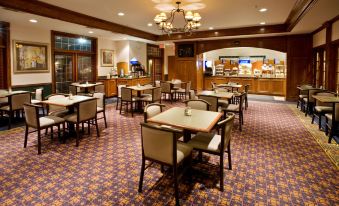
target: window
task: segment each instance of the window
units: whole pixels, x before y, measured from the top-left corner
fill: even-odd
[[[89,40],[83,37],[76,38],[61,36],[57,35],[59,36],[55,36],[55,48],[58,49],[72,51],[80,51],[91,52],[92,50],[91,46],[92,46],[91,40]]]
[[[326,51],[324,51],[323,54],[323,58],[322,65],[323,63],[322,68],[323,69],[322,72],[323,72],[322,77],[322,86],[325,90],[326,86],[326,80],[327,82],[326,73]]]

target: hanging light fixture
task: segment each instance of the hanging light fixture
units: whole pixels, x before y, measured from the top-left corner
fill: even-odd
[[[177,9],[173,9],[170,13],[169,17],[167,17],[166,13],[162,12],[161,13],[156,15],[154,19],[155,23],[157,24],[158,28],[169,35],[172,33],[181,32],[183,32],[187,34],[187,35],[191,35],[193,31],[198,29],[201,25],[200,21],[201,17],[199,13],[197,13],[190,11],[186,11],[186,12],[182,9],[180,9],[180,4],[182,3],[178,1],[177,3],[176,1],[177,7]],[[183,27],[179,28],[173,26],[173,22],[175,18],[176,13],[182,14],[184,18],[185,22],[185,24]]]

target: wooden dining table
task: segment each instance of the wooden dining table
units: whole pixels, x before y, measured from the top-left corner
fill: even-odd
[[[186,142],[190,140],[192,132],[210,132],[214,127],[222,116],[222,113],[210,111],[192,109],[191,116],[185,116],[185,107],[173,107],[147,120],[149,122],[156,123],[162,125],[166,125],[178,128],[183,129],[184,133],[184,141]]]
[[[89,93],[89,88],[94,88],[95,86],[103,84],[104,83],[98,82],[100,83],[74,83],[70,84],[76,87],[83,88],[84,88],[85,92],[85,93]]]
[[[142,92],[148,90],[152,90],[157,87],[155,87],[150,85],[151,86],[145,85],[139,85],[135,86],[132,86],[126,87],[133,90],[137,92],[137,97],[140,98],[141,98],[141,96]],[[139,112],[143,112],[142,107],[142,103],[143,102],[139,101],[137,103],[137,111]]]
[[[57,106],[70,107],[71,107],[78,103],[86,100],[95,98],[96,97],[84,96],[79,95],[75,95],[71,97],[70,96],[62,98],[58,98],[46,100],[42,101],[43,104],[48,104]]]
[[[213,96],[219,98],[230,100],[233,98],[234,94],[235,93],[230,92],[216,91],[204,90],[202,91],[201,91],[197,94],[198,96],[201,95]]]
[[[238,84],[219,84],[217,85],[216,86],[216,87],[223,88],[231,88],[232,92],[234,91],[234,88],[237,92],[241,87],[242,89],[242,85]]]
[[[0,98],[5,98],[11,96],[15,94],[27,93],[28,91],[19,90],[15,91],[1,90],[0,91]]]

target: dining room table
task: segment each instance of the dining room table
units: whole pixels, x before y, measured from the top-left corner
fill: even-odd
[[[147,90],[152,90],[156,88],[157,87],[155,87],[151,85],[137,85],[133,86],[128,86],[127,88],[131,89],[137,92],[137,97],[140,98],[142,97],[142,92],[146,91]],[[137,103],[137,109],[136,107],[137,112],[143,112],[142,107],[142,103],[143,102],[139,101]]]
[[[231,100],[235,94],[231,92],[227,92],[214,90],[215,91],[206,90],[205,90],[198,92],[197,96],[201,95],[212,96],[219,98],[225,99],[227,100]]]
[[[11,90],[0,90],[0,98],[5,98],[11,96],[15,94],[27,93],[29,91],[19,90],[15,91]]]
[[[95,86],[103,84],[102,82],[92,83],[87,82],[85,83],[74,83],[70,84],[76,87],[81,88],[83,88],[84,89],[86,94],[89,93],[89,89],[92,88],[96,87]]]
[[[215,86],[218,88],[231,88],[231,91],[234,92],[234,90],[239,91],[240,88],[242,88],[242,85],[238,84],[231,84],[225,83],[227,84],[219,84]]]
[[[210,132],[215,126],[223,114],[219,112],[191,109],[190,115],[187,115],[185,109],[188,109],[184,107],[173,107],[163,112],[148,119],[147,122],[155,123],[163,126],[164,127],[169,126],[184,130],[183,131],[184,135],[184,142],[188,142],[191,138],[191,133],[202,132],[206,132],[206,133]]]

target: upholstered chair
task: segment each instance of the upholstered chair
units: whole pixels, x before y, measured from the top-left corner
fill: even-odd
[[[69,93],[71,93],[73,95],[77,95],[78,94],[78,90],[76,86],[72,85],[69,85]]]
[[[189,81],[185,83],[184,82],[185,88],[180,88],[175,92],[180,96],[178,97],[183,96],[186,101],[188,95],[189,99],[190,99],[191,83],[191,81]]]
[[[48,104],[47,107],[47,114],[51,116],[55,116],[62,117],[68,114],[69,112],[69,110],[65,107],[61,106],[53,105]],[[56,99],[69,98],[61,94],[52,94],[47,97],[48,100]]]
[[[229,112],[233,113],[238,114],[239,118],[239,130],[242,131],[242,125],[244,124],[243,111],[244,106],[243,108],[246,93],[244,92],[240,94],[235,96],[237,102],[239,102],[239,104],[230,104],[226,107],[225,108],[221,108],[224,113],[224,117],[228,116],[226,114]]]
[[[105,85],[101,82],[98,83],[100,84],[95,85],[94,90],[95,93],[105,93]]]
[[[187,100],[183,102],[187,105],[186,106],[191,108],[192,109],[203,110],[208,111],[210,106],[210,103],[202,99],[189,99],[191,100]]]
[[[299,91],[298,101],[297,104],[297,108],[298,108],[300,104],[301,108],[302,110],[303,108],[304,103],[303,99],[308,97],[308,89],[312,89],[313,87],[312,85],[306,84],[305,85],[301,85]]]
[[[166,106],[164,104],[156,103],[153,103],[146,105],[144,109],[144,122],[147,123],[147,119],[151,118],[156,115],[161,113],[164,110],[162,109]]]
[[[201,99],[205,100],[206,101],[210,104],[209,109],[209,111],[212,111],[217,112],[218,110],[219,105],[218,104],[218,97],[207,95],[198,95],[198,98]]]
[[[331,143],[331,141],[336,133],[335,132],[339,124],[339,103],[334,103],[333,106],[334,107],[332,111],[332,113],[327,113],[325,114],[326,120],[326,130],[325,128],[326,135],[329,135],[329,138],[328,143]]]
[[[41,154],[41,130],[44,129],[51,127],[52,130],[53,126],[57,126],[58,128],[58,134],[60,138],[60,126],[62,123],[63,127],[63,134],[65,131],[65,120],[62,118],[54,116],[47,116],[39,117],[39,109],[42,106],[38,105],[30,104],[25,103],[24,106],[26,127],[25,132],[24,148],[28,147],[27,146],[28,134],[33,132],[37,132],[38,134],[38,154]],[[29,132],[29,127],[36,129],[36,130]],[[53,133],[50,134],[53,135]]]
[[[319,131],[321,128],[321,117],[328,113],[332,113],[333,109],[333,104],[331,103],[323,103],[317,100],[315,100],[315,105],[312,117],[312,122],[311,122],[313,125],[315,117],[319,118],[318,119]],[[320,96],[325,96],[334,97],[335,95],[336,94],[328,91],[320,91],[322,92],[317,92],[313,95]]]
[[[163,96],[164,94],[165,98],[165,100],[167,95],[168,95],[172,104],[173,100],[173,96],[175,92],[172,88],[171,83],[167,82],[161,82],[161,91]]]
[[[165,128],[155,125],[145,123],[141,123],[141,131],[142,153],[142,163],[140,175],[139,186],[138,192],[142,192],[143,180],[145,170],[148,166],[146,168],[146,160],[158,163],[163,166],[163,165],[171,167],[173,172],[173,178],[174,184],[176,205],[179,205],[179,198],[178,175],[179,177],[178,166],[180,165],[187,166],[185,165],[191,166],[192,147],[182,142],[178,142],[175,133],[180,131],[170,128]],[[183,162],[189,162],[186,164]]]
[[[210,133],[198,133],[187,143],[194,148],[192,149],[199,151],[200,161],[202,158],[202,152],[209,153],[209,154],[218,155],[220,158],[219,168],[220,184],[220,190],[224,192],[224,153],[226,152],[228,155],[229,170],[233,169],[232,168],[231,157],[231,132],[233,127],[234,119],[235,115],[231,113],[225,119],[221,121],[217,124],[220,129],[221,127],[221,135]]]
[[[159,80],[155,80],[155,86],[157,87],[161,87],[161,81]]]
[[[121,98],[121,88],[129,86],[127,85],[118,85],[117,88],[117,93],[118,91],[116,102],[116,110],[118,110],[119,102],[119,101]]]
[[[126,87],[122,87],[121,89],[121,93],[120,110],[120,115],[122,111],[122,107],[125,106],[125,111],[128,111],[128,107],[130,104],[130,108],[133,118],[134,110],[134,106],[136,102],[140,100],[139,97],[134,97],[132,93],[132,89]]]
[[[249,86],[248,84],[244,86],[245,97],[244,101],[245,105],[245,110],[247,110],[248,106],[248,95],[250,84]]]
[[[148,103],[152,103],[157,102],[161,103],[161,88],[159,87],[157,87],[150,90],[151,91],[150,95],[145,95],[145,96],[141,98],[141,101]]]
[[[79,128],[81,123],[87,123],[88,125],[88,133],[90,133],[90,124],[94,124],[96,128],[97,136],[98,137],[100,136],[97,121],[97,99],[92,98],[94,99],[90,99],[83,101],[80,102],[75,105],[76,109],[76,111],[72,114],[70,114],[64,117],[67,123],[72,124],[76,126],[76,145],[78,148],[79,144],[79,141],[80,137]]]
[[[40,104],[43,100],[43,88],[37,88],[39,89],[35,89],[35,91],[33,93],[35,98],[33,99],[32,97],[31,102],[33,104]]]
[[[97,118],[98,119],[104,119],[105,127],[106,129],[107,127],[106,115],[106,111],[105,94],[103,93],[99,92],[97,93],[93,93],[93,95],[91,95],[97,99],[97,114],[102,113],[103,113],[103,117]]]
[[[8,129],[11,129],[11,125],[13,116],[14,116],[14,112],[19,111],[17,112],[22,112],[24,109],[24,103],[30,103],[31,101],[31,96],[30,92],[26,92],[24,93],[19,93],[8,96],[8,105],[0,107],[0,112],[9,114],[8,115]]]

